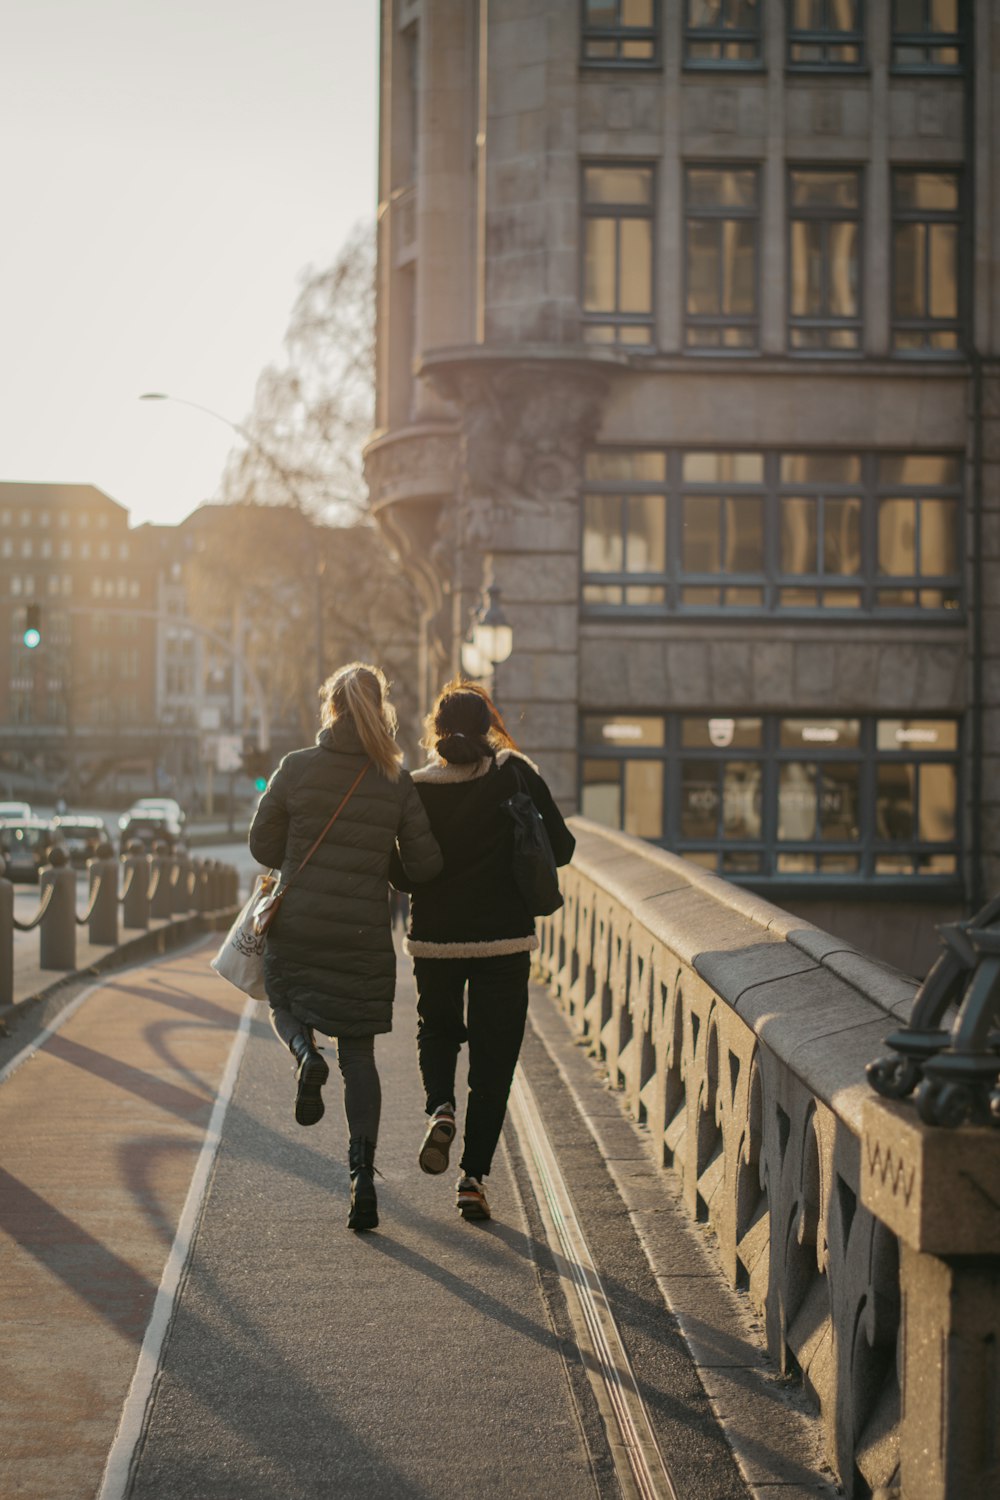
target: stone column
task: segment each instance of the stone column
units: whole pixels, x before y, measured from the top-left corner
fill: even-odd
[[[501,590],[502,606],[514,632],[513,656],[498,668],[494,689],[517,742],[538,762],[564,809],[575,807],[579,655],[580,495],[583,450],[595,439],[603,390],[603,378],[582,362],[494,360],[470,361],[448,373],[448,387],[461,408],[462,441],[455,535],[456,641],[464,637],[484,587],[492,584]]]
[[[987,1128],[943,1129],[922,1125],[912,1105],[872,1098],[863,1103],[861,1180],[863,1204],[899,1237],[902,1320],[900,1352],[902,1397],[899,1500],[961,1500],[1000,1493],[1000,1132]]]

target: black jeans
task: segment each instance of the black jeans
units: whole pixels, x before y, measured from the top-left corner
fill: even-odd
[[[418,998],[417,1048],[428,1114],[444,1104],[455,1105],[455,1065],[462,1042],[469,1041],[469,1088],[461,1171],[480,1180],[488,1174],[506,1112],[508,1096],[523,1037],[528,1005],[529,952],[474,959],[414,959],[414,967]],[[466,983],[468,987],[467,1016],[465,1002]]]
[[[350,1138],[367,1138],[374,1144],[378,1139],[381,1105],[381,1087],[374,1056],[374,1036],[337,1038],[337,1060],[344,1084],[344,1105]],[[295,1035],[303,1032],[312,1036],[312,1029],[281,1007],[271,1006],[270,1011],[271,1025],[278,1037],[287,1047]]]

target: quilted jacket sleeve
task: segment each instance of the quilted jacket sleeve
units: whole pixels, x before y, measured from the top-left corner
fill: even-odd
[[[397,835],[398,858],[394,856],[390,866],[390,879],[397,889],[409,889],[411,885],[429,881],[439,874],[443,866],[443,858],[417,790],[407,776],[408,784]]]
[[[255,859],[262,865],[273,868],[280,868],[285,857],[289,820],[286,797],[288,786],[288,777],[283,763],[274,774],[260,801],[249,832],[249,848]]]

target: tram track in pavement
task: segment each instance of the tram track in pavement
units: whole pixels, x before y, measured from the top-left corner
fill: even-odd
[[[513,1088],[503,1142],[530,1229],[529,1238],[552,1323],[562,1335],[566,1370],[600,1500],[748,1500],[750,1493],[699,1381],[688,1350],[660,1292],[597,1143],[588,1128],[577,1100],[530,1019]],[[607,1095],[607,1108],[617,1114],[618,1102]],[[547,999],[533,999],[532,1008],[549,1005]]]
[[[589,1245],[525,1071],[519,1065],[511,1093],[509,1113],[521,1147],[565,1297],[574,1334],[604,1424],[621,1494],[631,1500],[680,1500]]]
[[[589,1377],[573,1391],[581,1412],[589,1400],[596,1408],[614,1474],[616,1494],[635,1500],[831,1500],[840,1492],[824,1459],[822,1423],[803,1396],[775,1377],[747,1300],[727,1286],[703,1227],[689,1223],[643,1135],[544,993],[535,988],[504,1141],[514,1160],[514,1177],[545,1235],[541,1259],[549,1257],[575,1345],[573,1362]]]

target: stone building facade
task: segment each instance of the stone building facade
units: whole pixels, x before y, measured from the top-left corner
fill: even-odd
[[[979,903],[1000,886],[1000,19],[990,0],[795,0],[382,0],[377,422],[366,463],[374,511],[419,586],[424,612],[421,674],[425,699],[456,667],[484,586],[496,586],[514,633],[514,654],[496,670],[496,692],[526,750],[538,758],[564,805],[672,848],[916,973],[933,950],[933,923]]]

